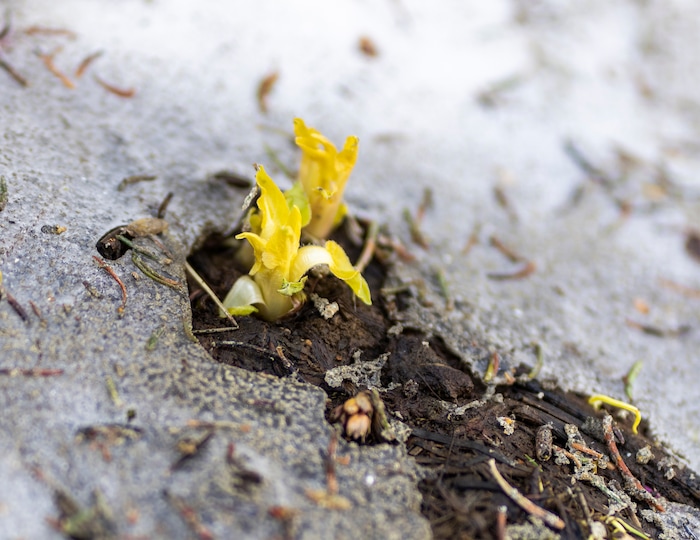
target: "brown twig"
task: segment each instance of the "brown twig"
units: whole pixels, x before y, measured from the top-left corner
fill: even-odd
[[[574,454],[565,449],[560,447],[556,445],[552,445],[553,451],[558,454],[563,454],[565,457],[574,462],[575,469],[580,469],[582,466],[580,459]]]
[[[493,272],[487,273],[487,277],[491,279],[497,280],[520,279],[527,277],[534,273],[536,270],[536,266],[534,262],[530,261],[526,261],[521,266],[521,267],[511,272]]]
[[[462,251],[462,255],[468,255],[473,247],[477,244],[479,240],[480,224],[477,223],[474,227]]]
[[[507,507],[504,505],[502,505],[497,508],[497,520],[496,524],[497,540],[506,540],[507,511]]]
[[[499,205],[504,209],[508,216],[510,220],[514,223],[518,223],[518,216],[511,203],[502,185],[496,185],[493,189],[493,193],[496,200]],[[501,174],[503,175],[506,173],[502,172]]]
[[[527,277],[536,271],[536,267],[535,263],[526,259],[507,246],[499,239],[495,236],[490,236],[490,244],[509,259],[512,263],[522,263],[521,267],[511,272],[491,272],[486,275],[491,279],[500,280],[515,279],[519,279]]]
[[[48,70],[62,82],[64,86],[70,89],[75,89],[76,87],[72,80],[55,66],[54,62],[54,58],[56,54],[60,51],[60,47],[51,53],[39,53],[38,55]]]
[[[570,442],[570,447],[582,453],[587,454],[597,459],[601,459],[604,455],[592,449],[585,445],[578,442]]]
[[[646,334],[658,337],[679,337],[685,334],[690,330],[690,326],[686,325],[682,325],[674,329],[664,329],[652,325],[640,323],[628,318],[625,322],[630,327],[641,331]]]
[[[4,39],[9,33],[11,29],[12,25],[11,12],[7,9],[5,16],[5,23],[0,31],[0,41]]]
[[[365,243],[362,251],[355,265],[355,269],[359,272],[362,273],[369,264],[374,254],[376,247],[376,242],[379,229],[379,224],[375,221],[371,221],[368,226]]]
[[[30,27],[25,29],[24,32],[27,35],[39,35],[56,36],[58,35],[67,37],[70,39],[77,39],[77,34],[71,30],[59,28],[51,28],[34,25]]]
[[[190,506],[189,506],[184,498],[180,496],[172,494],[167,490],[163,492],[165,497],[174,507],[188,526],[197,537],[200,540],[214,540],[214,535],[206,526],[202,524],[199,516],[195,510]]]
[[[3,295],[7,298],[8,303],[22,320],[26,323],[30,320],[26,311],[21,305],[17,299],[3,287],[0,287],[0,299]]]
[[[525,261],[526,259],[507,246],[497,237],[492,235],[489,240],[491,245],[508,258],[511,262],[516,263]]]
[[[12,66],[4,59],[0,58],[0,68],[4,69],[17,83],[24,87],[28,87],[29,83],[27,79],[23,76]]]
[[[171,465],[170,471],[173,472],[179,469],[186,462],[194,457],[204,448],[214,435],[216,430],[212,428],[206,431],[201,437],[184,437],[177,442],[177,449],[180,454],[180,456],[176,462]]]
[[[418,208],[416,212],[415,220],[419,225],[425,216],[426,212],[434,206],[433,193],[431,188],[427,187],[423,190],[423,194]]]
[[[279,78],[279,72],[276,71],[269,74],[262,79],[259,85],[256,93],[259,109],[263,113],[268,113],[268,106],[267,99],[274,86]]]
[[[616,444],[612,426],[613,422],[612,416],[607,413],[603,419],[604,439],[612,455],[613,459],[624,479],[627,488],[635,497],[648,503],[661,512],[665,512],[665,505],[659,500],[654,497],[645,489],[641,483],[630,471],[623,459]]]
[[[168,207],[174,195],[173,191],[168,193],[160,204],[157,211],[157,217],[161,219],[164,218]]]
[[[541,519],[545,524],[554,529],[561,530],[565,528],[565,522],[556,515],[538,506],[521,494],[516,488],[512,486],[505,480],[496,467],[495,461],[492,457],[488,462],[491,473],[499,486],[508,497],[509,497],[525,511],[531,515]]]
[[[117,310],[120,316],[123,315],[126,306],[127,300],[127,291],[125,285],[111,267],[102,259],[96,256],[93,256],[93,259],[97,262],[98,266],[110,275],[117,283],[120,287],[122,292],[122,302],[121,306]]]
[[[690,298],[695,298],[700,299],[700,289],[689,287],[670,280],[664,278],[660,278],[659,283],[663,286]]]
[[[411,238],[413,242],[425,249],[429,249],[429,244],[426,238],[422,232],[420,226],[419,222],[414,218],[410,211],[406,208],[403,212],[403,216],[408,225]]]
[[[141,182],[157,180],[157,175],[139,174],[137,175],[133,175],[123,178],[117,187],[117,191],[122,191],[129,185]]]
[[[98,51],[91,54],[86,57],[79,65],[74,73],[74,77],[77,79],[81,78],[92,62],[101,56],[103,53],[102,51]]]
[[[65,371],[62,369],[54,369],[32,368],[28,369],[16,368],[0,368],[0,375],[13,377],[17,376],[34,377],[48,377],[62,375]]]
[[[95,75],[94,78],[96,82],[106,90],[120,97],[125,98],[132,98],[136,93],[136,89],[132,88],[121,88],[111,85]]]
[[[35,315],[38,317],[43,324],[45,321],[39,308],[34,302],[30,300],[29,303]]]
[[[328,452],[325,461],[326,476],[327,490],[329,495],[335,495],[339,492],[339,487],[335,469],[336,455],[338,443],[338,437],[337,432],[333,429],[330,439],[327,452]]]

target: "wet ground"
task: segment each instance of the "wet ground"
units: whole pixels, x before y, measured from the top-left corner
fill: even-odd
[[[526,526],[540,509],[522,508],[496,481],[489,460],[493,460],[505,479],[531,502],[562,520],[549,526],[564,538],[587,538],[604,527],[610,534],[623,528],[654,539],[663,531],[643,516],[650,509],[661,512],[669,501],[696,507],[700,504],[700,481],[648,436],[644,421],[638,434],[632,433],[632,415],[617,415],[607,428],[621,454],[612,451],[601,420],[609,413],[594,410],[584,396],[562,391],[554,384],[537,380],[535,366],[508,364],[475,340],[470,355],[484,355],[492,373],[476,374],[438,339],[402,326],[402,312],[414,301],[412,289],[385,288],[385,280],[390,264],[384,251],[385,264],[374,260],[364,272],[372,291],[373,306],[354,302],[351,291],[333,276],[311,276],[305,292],[338,305],[338,312],[326,319],[314,302],[308,301],[298,312],[272,324],[253,317],[239,318],[236,331],[222,323],[216,307],[195,283],[190,282],[194,331],[204,348],[219,362],[280,377],[290,377],[319,386],[327,393],[327,420],[336,423],[339,435],[363,444],[402,444],[426,472],[419,486],[423,498],[422,513],[430,522],[435,538],[502,538],[507,524]],[[241,272],[235,263],[235,247],[223,247],[221,237],[213,237],[189,261],[220,297],[224,295]],[[372,388],[377,389],[393,431],[384,432],[373,423],[366,437],[353,436],[338,414],[346,401]],[[353,259],[359,255],[360,248],[342,234],[340,239]],[[511,531],[512,537],[527,533]],[[543,528],[534,533],[543,538]]]

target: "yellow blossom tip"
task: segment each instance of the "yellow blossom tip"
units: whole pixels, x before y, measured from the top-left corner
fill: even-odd
[[[638,427],[642,419],[640,410],[636,407],[632,405],[605,395],[595,394],[588,399],[588,403],[598,410],[601,404],[605,404],[629,411],[635,414],[635,420],[632,426],[632,432],[637,435],[638,431]]]

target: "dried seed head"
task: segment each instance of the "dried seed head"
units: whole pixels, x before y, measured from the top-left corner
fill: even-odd
[[[357,394],[354,398],[359,408],[363,413],[367,414],[371,414],[373,411],[373,407],[371,401],[370,395],[365,391],[364,391]]]
[[[371,420],[366,414],[357,414],[348,418],[345,427],[346,435],[355,440],[359,439],[364,441],[370,431],[371,425]]]
[[[343,412],[348,415],[351,416],[356,414],[360,411],[360,407],[358,403],[356,398],[351,398],[345,402],[342,407]]]

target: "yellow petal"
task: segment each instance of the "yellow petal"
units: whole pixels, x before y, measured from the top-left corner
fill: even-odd
[[[342,178],[343,185],[347,180],[357,160],[359,148],[359,138],[355,136],[349,136],[346,140],[343,150],[338,154],[336,162],[336,174],[338,178]]]
[[[341,246],[332,240],[325,243],[325,247],[331,256],[333,262],[329,266],[332,273],[347,283],[358,298],[366,304],[371,306],[371,296],[368,284],[359,271],[355,269]]]
[[[300,248],[290,271],[291,278],[298,280],[312,267],[321,264],[326,264],[334,275],[345,282],[364,303],[371,305],[371,295],[368,285],[360,273],[352,265],[349,259],[340,245],[332,241],[327,241],[325,247],[315,246],[305,246]]]
[[[250,276],[244,275],[237,280],[227,294],[223,301],[224,306],[228,312],[234,315],[248,315],[258,310],[253,304],[264,304],[265,302],[260,287]],[[219,316],[224,317],[224,313],[220,311]]]
[[[311,210],[308,197],[305,192],[300,182],[295,182],[291,188],[284,192],[285,197],[288,205],[291,209],[295,205],[300,210],[301,216],[301,226],[303,227],[307,225],[311,218]]]
[[[299,281],[312,267],[323,264],[329,265],[333,263],[331,255],[325,247],[309,245],[299,248],[289,273],[289,279],[293,281]]]
[[[265,239],[269,238],[274,232],[276,228],[286,223],[288,219],[290,211],[283,193],[266,172],[263,166],[259,166],[256,175],[256,181],[261,191],[257,204],[261,214],[261,237]]]
[[[263,240],[259,235],[251,232],[244,232],[236,235],[235,239],[247,239],[253,249],[255,261],[249,273],[250,275],[254,275],[261,270],[263,262],[263,257],[266,249],[267,241]]]
[[[283,279],[287,279],[292,262],[296,256],[300,240],[301,220],[300,210],[296,207],[292,207],[288,222],[279,227],[272,235],[266,244],[264,253],[262,255],[262,262],[266,268],[277,270]]]

